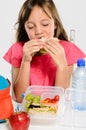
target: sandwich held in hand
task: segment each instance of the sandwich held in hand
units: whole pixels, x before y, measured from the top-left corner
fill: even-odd
[[[41,54],[45,54],[46,52],[46,50],[45,49],[41,49],[40,52]],[[41,41],[45,43],[47,40],[46,38],[41,38]]]

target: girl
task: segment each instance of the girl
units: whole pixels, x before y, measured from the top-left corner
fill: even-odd
[[[73,64],[75,64],[77,60],[77,59],[86,57],[85,56],[85,54],[76,46],[72,43],[69,42],[68,39],[67,35],[61,21],[57,10],[53,1],[51,0],[26,0],[22,6],[19,13],[17,24],[18,24],[17,28],[16,37],[16,41],[17,42],[12,45],[4,56],[4,59],[12,65],[12,83],[15,96],[17,101],[19,102],[23,101],[21,96],[26,90],[28,86],[33,85],[39,85],[39,88],[41,85],[48,86],[60,86],[64,88],[66,88],[69,86],[70,82],[71,75],[73,70]]]

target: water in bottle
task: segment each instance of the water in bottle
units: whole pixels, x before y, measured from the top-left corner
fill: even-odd
[[[74,90],[74,92],[72,96],[73,101],[73,105],[75,109],[80,110],[86,110],[86,73],[85,60],[83,59],[79,59],[77,62],[77,66],[73,74],[72,79],[72,87]]]

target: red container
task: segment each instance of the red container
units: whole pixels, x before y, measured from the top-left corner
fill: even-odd
[[[3,81],[1,81],[1,75],[0,77],[0,84],[1,82],[0,87],[0,120],[3,120],[9,118],[10,116],[14,111],[13,107],[12,100],[10,93],[10,89],[11,83],[8,81],[9,80],[2,77],[3,79]],[[8,86],[4,87],[6,86],[1,86],[4,85],[4,81],[7,80],[6,82],[8,82]]]

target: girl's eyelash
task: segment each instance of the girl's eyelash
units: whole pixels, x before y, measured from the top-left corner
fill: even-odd
[[[27,29],[32,29],[34,26],[31,27],[27,26]]]
[[[43,26],[48,26],[50,24],[43,24]]]
[[[27,29],[31,29],[35,26],[31,26],[27,24],[27,26],[26,24]]]
[[[28,29],[33,29],[35,27],[33,26],[31,27],[27,26]],[[48,26],[50,24],[48,23],[46,24],[41,24],[44,26]]]
[[[32,29],[34,27],[28,27],[28,29]]]

